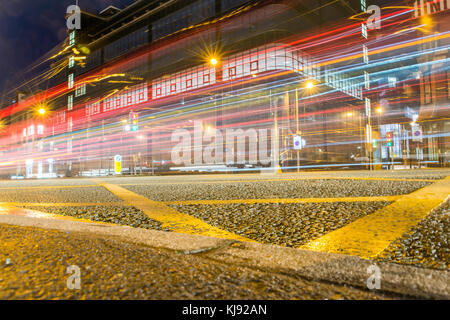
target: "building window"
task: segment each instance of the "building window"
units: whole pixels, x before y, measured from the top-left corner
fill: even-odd
[[[74,67],[75,63],[75,59],[74,56],[70,56],[69,58],[69,62],[68,67],[70,68]]]
[[[76,88],[75,93],[75,97],[78,97],[83,95],[86,94],[86,84],[80,84],[82,85],[77,85]]]
[[[203,82],[205,83],[209,83],[210,81],[210,75],[209,74],[205,74],[203,77]]]
[[[73,109],[73,95],[70,95],[68,96],[67,107],[69,111]]]
[[[68,88],[71,89],[73,88],[74,84],[74,74],[69,74],[68,79]]]
[[[362,36],[366,39],[368,38],[367,27],[367,25],[365,24],[360,25],[362,26]]]
[[[72,117],[69,117],[68,120],[68,131],[71,132],[72,132],[73,128],[73,126]]]
[[[32,125],[28,127],[28,135],[30,136],[34,135],[34,125]]]
[[[236,74],[236,67],[232,67],[230,68],[229,69],[229,76],[230,78],[235,76]]]
[[[27,128],[24,128],[23,131],[23,137],[26,137],[27,135]]]
[[[156,94],[157,96],[161,96],[161,88],[157,88],[156,90]]]
[[[44,133],[44,126],[42,125],[38,125],[37,128],[37,134],[39,135],[43,135]]]
[[[192,79],[188,79],[186,82],[186,87],[188,88],[192,88]]]
[[[176,84],[174,83],[175,84],[171,84],[170,91],[172,92],[176,92]]]
[[[364,71],[364,77],[365,89],[369,90],[370,88],[370,76],[368,72],[366,71]]]
[[[363,59],[364,63],[368,64],[369,63],[369,59],[368,50],[367,46],[363,45]]]
[[[259,61],[254,61],[252,62],[251,63],[251,71],[257,71],[259,67],[258,62]]]
[[[71,32],[70,31],[69,38],[69,46],[71,46],[75,45],[75,30]]]

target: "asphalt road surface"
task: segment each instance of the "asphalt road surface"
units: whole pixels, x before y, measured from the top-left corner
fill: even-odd
[[[450,205],[448,201],[450,170],[414,170],[387,172],[329,172],[271,175],[264,174],[133,177],[63,179],[39,181],[0,181],[0,208],[21,208],[79,219],[160,231],[203,235],[240,241],[248,241],[316,251],[343,254],[378,261],[414,266],[418,268],[449,271],[449,250],[448,238]],[[91,236],[68,234],[1,224],[1,238],[0,267],[2,271],[0,282],[2,298],[188,298],[294,299],[313,298],[398,298],[398,295],[380,294],[343,286],[305,281],[209,261],[202,261],[200,257],[186,256],[111,240],[96,239]],[[64,292],[64,267],[72,263],[82,266],[86,271],[83,291]],[[45,276],[57,284],[55,290],[43,289]],[[181,281],[178,277],[180,272],[187,277]],[[167,267],[156,269],[164,262]],[[41,284],[35,288],[31,286],[37,282]],[[119,283],[128,284],[122,289]]]

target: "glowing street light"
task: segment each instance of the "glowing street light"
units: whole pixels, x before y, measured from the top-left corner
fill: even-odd
[[[307,89],[312,89],[314,87],[314,83],[312,81],[308,81],[305,86]]]
[[[376,109],[376,112],[380,114],[383,112],[383,109],[380,107]]]
[[[38,111],[38,112],[40,115],[44,115],[46,112],[47,111],[43,108],[40,108]]]
[[[210,60],[210,64],[214,66],[216,66],[218,64],[218,60],[215,58],[211,58]]]

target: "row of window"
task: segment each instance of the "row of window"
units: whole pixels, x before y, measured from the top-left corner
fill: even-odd
[[[32,136],[35,134],[35,127],[34,125],[30,125],[28,128],[24,128],[23,131],[23,137]],[[43,135],[44,133],[44,125],[37,125],[36,127],[36,131],[37,135]]]
[[[125,36],[109,44],[104,47],[104,57],[105,61],[115,58],[131,50],[139,47],[144,44],[148,43],[148,28],[144,27]]]
[[[222,64],[222,80],[226,81],[253,75],[264,72],[278,70],[292,70],[300,73],[311,79],[319,80],[320,75],[318,66],[312,60],[310,56],[298,50],[291,50],[287,48],[278,48],[281,46],[272,44],[243,52],[225,59]],[[208,66],[201,66],[173,74],[170,78],[164,77],[157,79],[152,82],[152,97],[158,98],[187,91],[216,83],[216,69]]]
[[[362,86],[360,81],[356,78],[351,78],[341,72],[338,72],[328,67],[325,67],[324,72],[324,82],[329,86],[336,89],[341,91],[349,95],[362,100]]]
[[[214,16],[215,12],[215,0],[198,0],[187,6],[153,23],[153,27],[152,32],[153,40],[157,40],[163,37],[208,19]]]
[[[138,85],[107,98],[103,102],[103,112],[105,112],[125,107],[144,102],[148,101],[148,92],[146,83],[141,83],[143,84]]]

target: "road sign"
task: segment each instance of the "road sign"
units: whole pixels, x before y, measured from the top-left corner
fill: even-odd
[[[116,174],[121,174],[122,168],[122,156],[120,155],[115,155],[114,160],[115,175]]]
[[[296,150],[301,150],[303,147],[303,142],[301,136],[297,135],[296,134],[293,138],[293,143],[295,151]]]
[[[412,131],[413,141],[417,141],[421,142],[423,137],[422,136],[422,131],[419,125],[416,124],[412,126]]]

